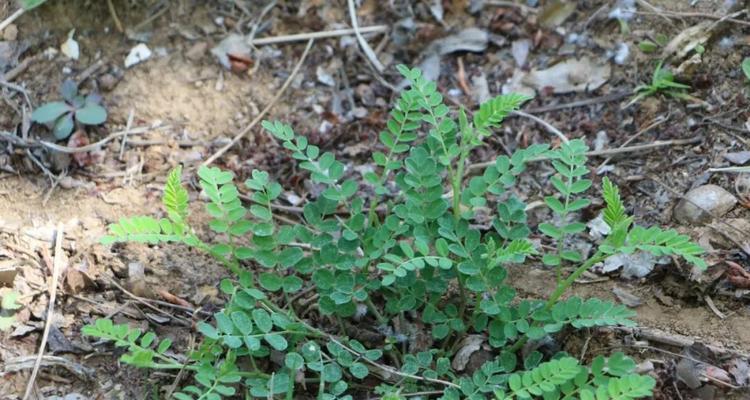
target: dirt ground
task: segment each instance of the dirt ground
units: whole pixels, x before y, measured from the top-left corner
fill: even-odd
[[[135,297],[164,300],[163,291],[210,310],[219,306],[217,284],[227,271],[198,252],[134,245],[107,247],[97,244],[107,225],[125,215],[161,213],[159,194],[167,170],[181,163],[190,171],[243,129],[273,98],[301,55],[305,43],[259,46],[249,71],[226,71],[208,51],[231,32],[246,32],[265,4],[248,1],[249,15],[229,1],[113,1],[119,17],[135,38],[146,34],[153,58],[126,70],[122,62],[136,42],[116,30],[105,2],[51,0],[16,21],[18,44],[26,47],[15,63],[33,59],[15,79],[36,106],[55,97],[65,77],[80,79],[82,91],[100,91],[109,114],[107,124],[89,131],[91,143],[129,126],[143,128],[124,142],[120,137],[104,145],[96,160],[81,163],[36,147],[30,152],[0,140],[0,266],[17,267],[24,308],[18,315],[20,327],[0,335],[0,399],[21,399],[31,368],[3,374],[3,363],[37,354],[48,302],[46,253],[51,251],[56,225],[63,224],[68,262],[57,297],[56,320],[47,353],[69,359],[74,366],[45,366],[37,380],[38,399],[51,399],[77,393],[88,399],[149,398],[172,378],[117,365],[116,354],[98,353],[79,332],[82,325],[102,316],[138,323],[174,340],[179,348],[189,348],[191,316],[143,306]],[[625,108],[634,87],[650,80],[657,57],[638,50],[638,43],[664,35],[671,39],[691,27],[728,12],[724,0],[638,2],[639,14],[628,22],[628,32],[607,16],[615,1],[579,1],[571,15],[551,28],[539,27],[540,15],[523,7],[487,5],[480,14],[470,14],[464,1],[442,1],[446,13],[441,24],[430,15],[426,2],[384,2],[365,0],[360,6],[360,24],[398,26],[407,14],[415,21],[414,40],[397,45],[395,33],[380,46],[379,55],[389,65],[381,78],[395,86],[399,80],[393,66],[399,63],[418,65],[426,43],[468,27],[481,27],[496,36],[482,52],[457,52],[441,57],[439,88],[453,101],[472,106],[476,104],[474,77],[485,76],[490,94],[497,95],[516,70],[540,69],[572,56],[596,57],[611,67],[611,74],[597,90],[558,94],[543,88],[525,108],[572,138],[584,137],[593,148],[605,132],[604,148],[688,139],[695,142],[614,156],[607,163],[637,221],[675,228],[709,246],[709,272],[698,274],[683,265],[659,265],[644,278],[624,279],[617,273],[591,275],[574,287],[577,295],[622,301],[623,291],[638,299],[636,320],[642,327],[726,350],[720,357],[736,359],[750,354],[750,288],[733,285],[726,278],[727,261],[750,269],[747,202],[705,226],[689,226],[673,219],[673,208],[688,189],[711,182],[741,199],[743,174],[709,173],[708,168],[729,166],[725,154],[750,150],[748,87],[739,66],[750,51],[750,31],[747,13],[735,17],[746,24],[723,21],[705,44],[701,60],[683,78],[697,102],[656,96]],[[378,78],[355,45],[342,46],[342,38],[317,41],[290,89],[272,109],[266,119],[282,119],[353,167],[367,162],[395,94]],[[288,189],[303,197],[311,191],[279,147],[257,128],[216,163],[243,178],[254,168],[268,169]],[[321,30],[349,22],[345,2],[280,2],[263,19],[261,37]],[[526,118],[511,118],[503,132],[474,154],[473,162],[489,161],[502,152],[527,144],[555,141],[545,128]],[[510,279],[523,298],[549,295],[553,272],[537,265],[512,266]],[[23,93],[1,85],[0,131],[20,133],[29,120]],[[668,353],[630,348],[623,332],[613,331],[610,342],[597,345],[624,348],[641,360],[658,360],[663,370],[673,371],[679,357]],[[659,398],[747,398],[743,391],[729,391],[719,382],[714,397],[703,397],[677,384],[662,391]],[[525,200],[529,202],[543,198],[539,185],[551,172],[541,166],[532,168]],[[82,54],[76,62],[59,54],[59,47],[73,28]],[[516,67],[511,42],[529,38],[533,42],[523,68]],[[629,46],[629,56],[621,65],[610,59],[620,42]],[[0,4],[0,20],[15,10],[15,3]],[[47,129],[36,125],[28,131],[29,137],[45,137]],[[650,344],[678,354],[682,348],[651,340]],[[569,45],[574,32],[589,36],[585,44]],[[536,209],[529,214],[533,225],[550,215]],[[322,82],[320,69],[337,80],[334,88]],[[594,208],[583,213],[586,221],[596,217]],[[684,60],[672,60],[669,67],[676,70]],[[598,166],[606,159],[595,156],[591,165]],[[577,337],[588,342],[596,331]],[[195,215],[200,215],[201,203],[194,202]],[[595,188],[603,175],[594,174]],[[80,75],[99,63],[88,76]],[[365,116],[351,117],[362,108]]]

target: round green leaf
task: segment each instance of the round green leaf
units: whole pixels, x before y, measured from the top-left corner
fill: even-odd
[[[261,331],[265,333],[270,332],[273,327],[273,324],[270,315],[265,310],[261,309],[254,309],[252,312],[252,318],[256,325]]]
[[[70,101],[78,94],[78,88],[76,82],[71,79],[67,79],[61,84],[60,92],[63,98]]]
[[[262,287],[267,290],[273,292],[278,290],[282,287],[283,283],[283,278],[274,273],[265,272],[267,273],[262,273],[259,277],[259,282]]]
[[[292,370],[298,370],[304,366],[304,360],[302,356],[298,353],[294,352],[286,353],[285,359],[285,363],[286,367]]]
[[[363,379],[364,378],[368,375],[369,371],[368,369],[363,363],[355,362],[349,369],[350,373],[355,377],[359,379]]]
[[[252,333],[253,326],[250,318],[245,312],[241,311],[236,311],[231,313],[231,319],[235,326],[241,333],[246,335]]]
[[[51,102],[45,104],[38,108],[33,111],[31,117],[32,121],[43,124],[52,122],[65,113],[71,111],[70,106],[63,102]]]
[[[53,129],[53,133],[56,138],[61,140],[67,138],[73,132],[74,126],[72,114],[66,114],[59,118],[56,122]]]
[[[338,364],[334,363],[327,363],[323,369],[322,373],[322,377],[324,381],[329,382],[336,382],[342,379],[342,374],[341,369]]]
[[[284,351],[288,347],[288,343],[286,339],[282,335],[278,334],[272,334],[268,334],[264,335],[265,341],[271,345],[275,349],[279,351]]]
[[[77,121],[83,124],[90,125],[97,125],[101,124],[105,122],[107,118],[107,113],[105,109],[101,106],[97,104],[89,103],[83,107],[75,111],[75,116]]]

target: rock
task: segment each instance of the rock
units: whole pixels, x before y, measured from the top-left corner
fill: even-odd
[[[742,151],[738,152],[734,152],[725,154],[724,158],[734,164],[742,165],[750,161],[750,151]]]
[[[197,42],[186,51],[185,55],[189,60],[193,61],[197,61],[201,59],[205,54],[208,49],[208,43],[204,42]]]
[[[5,40],[10,41],[14,41],[17,39],[18,33],[18,29],[16,25],[14,24],[10,24],[3,30],[3,34],[2,38]]]
[[[709,222],[715,217],[721,217],[731,210],[737,202],[737,198],[724,189],[716,185],[709,184],[698,187],[689,191],[677,205],[674,210],[674,216],[677,221],[687,224],[701,224]]]
[[[106,91],[111,91],[120,81],[120,79],[116,77],[112,74],[107,73],[99,77],[99,83],[101,88]]]
[[[153,53],[151,51],[145,44],[141,43],[131,48],[129,53],[124,62],[125,68],[129,68],[144,61],[149,59]]]

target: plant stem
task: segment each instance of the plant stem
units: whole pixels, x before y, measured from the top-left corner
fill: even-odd
[[[563,281],[559,283],[556,289],[550,296],[545,305],[545,310],[550,310],[565,292],[581,275],[595,264],[602,261],[606,258],[606,255],[599,250],[590,258],[580,266]]]
[[[380,313],[375,305],[372,301],[370,297],[368,296],[366,300],[365,298],[365,303],[370,311],[374,315],[377,320],[379,324],[384,326],[388,324],[388,322],[386,318]]]
[[[602,261],[606,258],[605,254],[599,250],[595,254],[582,264],[562,282],[559,282],[554,292],[550,296],[545,304],[544,310],[550,310],[565,292],[581,275],[595,264]],[[524,336],[513,345],[510,350],[512,352],[516,352],[527,343],[528,337]]]

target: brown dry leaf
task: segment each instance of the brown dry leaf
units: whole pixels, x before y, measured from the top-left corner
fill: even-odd
[[[545,90],[550,87],[554,94],[577,92],[592,91],[602,86],[610,78],[611,72],[611,67],[607,63],[602,64],[594,61],[588,57],[584,57],[580,59],[569,59],[543,70],[534,70],[525,75],[521,81],[524,84],[539,90]]]
[[[627,290],[617,286],[612,288],[612,292],[613,292],[620,302],[627,306],[632,308],[640,306],[642,304],[642,300],[637,296]]]
[[[453,359],[451,364],[453,369],[460,372],[464,370],[469,362],[473,354],[481,349],[483,344],[486,340],[486,336],[473,334],[465,337],[461,342],[459,346],[459,349]]]
[[[540,25],[546,28],[551,29],[558,27],[576,11],[576,2],[574,1],[553,0],[547,3],[542,9],[539,14],[539,21]]]
[[[13,286],[13,283],[18,272],[18,262],[14,260],[2,260],[0,263],[0,286]]]
[[[717,25],[716,21],[707,20],[686,29],[681,32],[670,41],[665,47],[662,53],[664,58],[674,57],[679,60],[683,59],[687,54],[695,49],[699,46],[704,46],[714,33]]]
[[[73,153],[72,157],[80,167],[84,167],[99,163],[103,160],[104,154],[102,150],[97,151]],[[68,140],[67,146],[74,148],[83,147],[89,145],[90,141],[85,131],[81,129],[73,133]]]
[[[194,308],[194,306],[187,301],[163,289],[157,289],[157,293],[166,301],[170,303],[190,308]]]
[[[729,266],[726,271],[727,279],[731,284],[737,288],[744,289],[750,289],[750,273],[744,268],[740,265],[734,262],[728,260],[724,262]]]

